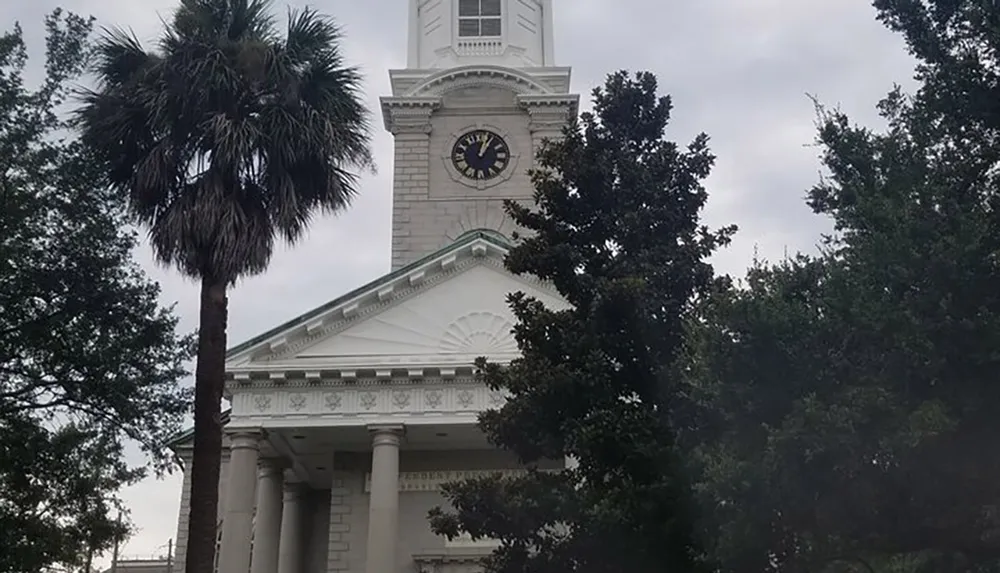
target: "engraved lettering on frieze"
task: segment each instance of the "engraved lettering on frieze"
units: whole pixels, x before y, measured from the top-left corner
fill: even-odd
[[[425,401],[427,405],[430,409],[436,409],[440,407],[442,403],[442,392],[439,390],[427,390],[425,393]]]
[[[327,409],[331,411],[335,411],[339,409],[342,404],[342,396],[338,393],[329,393],[325,395],[324,402]]]
[[[271,408],[272,401],[271,397],[267,395],[257,395],[254,401],[257,411],[264,412]]]
[[[292,410],[297,411],[301,411],[305,407],[307,400],[306,396],[302,394],[293,394],[289,400],[289,406]]]
[[[493,470],[469,470],[405,472],[399,472],[399,491],[406,492],[438,491],[442,484],[476,478],[491,477],[499,474],[506,478],[517,477],[526,474],[525,470],[495,469]],[[364,492],[370,494],[371,476],[369,472],[365,475]]]
[[[409,406],[411,398],[409,391],[399,390],[393,391],[392,401],[395,407],[399,409],[403,409]]]
[[[377,398],[375,392],[367,391],[362,393],[360,397],[360,403],[362,407],[366,410],[370,410],[374,408],[376,404]]]
[[[459,405],[464,408],[469,408],[472,404],[474,399],[474,395],[472,391],[465,389],[459,391],[457,397]]]

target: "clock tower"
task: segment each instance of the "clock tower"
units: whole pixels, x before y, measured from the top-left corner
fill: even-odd
[[[489,229],[509,237],[514,227],[502,209],[503,199],[530,200],[534,191],[528,173],[542,139],[558,136],[568,120],[578,112],[579,95],[569,94],[570,68],[554,66],[552,0],[410,0],[407,69],[389,71],[393,95],[380,99],[385,127],[395,137],[392,231],[392,269],[400,268],[451,243],[468,230]]]

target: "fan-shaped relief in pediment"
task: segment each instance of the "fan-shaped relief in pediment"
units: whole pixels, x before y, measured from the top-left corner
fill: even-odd
[[[373,318],[301,350],[296,355],[301,358],[320,357],[366,357],[454,355],[475,357],[480,356],[506,356],[517,352],[517,346],[512,334],[513,323],[511,317],[488,311],[475,311],[444,321],[448,314],[440,309],[436,312],[425,312],[420,309],[400,309],[396,312]]]
[[[451,354],[473,355],[477,356],[506,355],[518,352],[518,347],[514,338],[512,330],[514,325],[510,318],[491,312],[472,312],[453,321],[444,332],[439,342],[439,348],[442,353]]]

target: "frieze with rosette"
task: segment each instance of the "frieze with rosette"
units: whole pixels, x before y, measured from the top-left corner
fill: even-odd
[[[237,418],[275,418],[307,416],[318,419],[340,419],[363,418],[373,415],[386,416],[421,416],[439,414],[476,414],[486,409],[499,408],[507,401],[504,394],[477,383],[457,383],[428,385],[371,385],[296,387],[247,388],[233,394],[232,417]]]

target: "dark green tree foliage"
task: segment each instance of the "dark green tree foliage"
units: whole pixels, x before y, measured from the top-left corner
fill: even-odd
[[[148,229],[155,257],[202,283],[196,372],[191,510],[185,571],[192,573],[212,573],[216,543],[218,488],[222,444],[221,405],[224,384],[228,291],[239,279],[266,271],[277,240],[297,241],[317,214],[344,211],[357,191],[353,169],[372,166],[369,144],[369,114],[360,95],[361,78],[357,69],[344,63],[340,48],[341,32],[332,20],[309,8],[290,11],[286,31],[278,30],[269,0],[182,0],[154,51],[146,51],[134,36],[118,29],[103,36],[96,56],[97,90],[85,94],[79,118],[85,141],[94,148],[112,186],[129,205],[131,216]]]
[[[506,261],[511,272],[530,274],[552,282],[573,308],[559,311],[518,293],[508,299],[519,321],[514,331],[523,357],[506,367],[479,361],[489,387],[509,391],[510,399],[500,410],[483,413],[480,423],[492,442],[517,454],[524,463],[535,465],[573,455],[578,467],[559,472],[531,471],[522,477],[478,479],[445,487],[456,513],[431,512],[434,530],[451,536],[461,529],[474,536],[501,539],[504,545],[488,560],[488,571],[512,573],[562,571],[599,572],[695,571],[701,554],[693,538],[688,481],[679,472],[669,408],[678,384],[673,367],[692,300],[708,289],[714,273],[705,259],[728,240],[733,228],[713,232],[698,223],[707,195],[701,184],[714,162],[703,133],[685,149],[663,138],[671,110],[670,99],[657,96],[657,81],[651,73],[610,75],[604,87],[594,90],[594,110],[575,122],[560,141],[548,143],[539,154],[540,169],[534,172],[536,208],[507,203],[512,219],[534,233],[513,247]]]
[[[895,90],[879,106],[889,128],[880,132],[852,125],[842,113],[822,113],[819,138],[828,177],[808,195],[813,210],[834,220],[837,232],[825,245],[823,256],[752,269],[746,289],[721,293],[707,306],[693,361],[694,387],[706,406],[697,448],[704,478],[700,489],[721,533],[718,550],[735,571],[760,570],[773,561],[779,571],[800,571],[838,557],[896,562],[897,570],[937,572],[993,571],[1000,557],[1000,452],[997,448],[1000,356],[1000,196],[997,175],[1000,127],[997,48],[1000,4],[986,1],[879,1],[879,17],[904,36],[920,62],[916,76],[921,88],[910,98]]]
[[[68,85],[77,79],[86,61],[91,21],[57,11],[45,20],[48,33],[45,76],[37,90],[28,88],[22,76],[28,59],[20,27],[0,36],[0,572],[33,572],[51,567],[80,565],[88,547],[100,552],[125,532],[117,524],[116,492],[144,476],[149,465],[136,466],[126,461],[125,446],[137,443],[159,470],[171,463],[164,439],[178,430],[189,398],[177,388],[185,360],[190,357],[190,342],[175,336],[176,317],[158,305],[158,286],[147,279],[130,257],[137,239],[126,230],[120,204],[103,185],[103,175],[88,150],[73,136],[57,113],[65,99]]]

